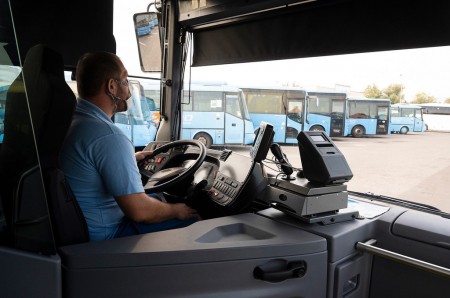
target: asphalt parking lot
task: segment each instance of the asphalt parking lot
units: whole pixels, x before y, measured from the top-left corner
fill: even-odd
[[[353,173],[353,179],[346,184],[349,190],[361,192],[369,192],[422,203],[434,206],[450,214],[450,132],[427,132],[423,133],[409,133],[405,135],[395,135],[367,137],[357,139],[349,137],[336,138],[332,140],[345,157]],[[282,145],[282,149],[294,167],[301,167],[300,155],[297,145]],[[250,146],[233,146],[229,148],[243,154],[248,154]],[[268,158],[273,157],[269,150]]]

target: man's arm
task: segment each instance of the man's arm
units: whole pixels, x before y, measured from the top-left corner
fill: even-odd
[[[182,203],[173,204],[169,204],[148,196],[144,193],[136,193],[116,197],[116,200],[124,213],[127,217],[136,222],[149,223],[156,223],[171,219],[178,219],[183,220],[198,216],[197,211]]]

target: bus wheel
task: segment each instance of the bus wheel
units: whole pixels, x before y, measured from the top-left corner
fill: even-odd
[[[403,134],[407,134],[409,130],[408,127],[404,126],[400,129],[400,133]]]
[[[351,133],[353,137],[358,138],[362,137],[365,133],[365,131],[364,127],[358,125],[354,127],[353,126]]]
[[[206,148],[210,148],[212,144],[212,138],[206,133],[201,132],[201,133],[196,134],[194,137],[194,139],[199,141],[203,143],[204,144]]]
[[[325,131],[323,127],[319,125],[315,125],[313,126],[308,130],[311,131]]]

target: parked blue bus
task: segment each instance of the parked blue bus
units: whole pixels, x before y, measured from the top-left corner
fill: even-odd
[[[406,134],[411,131],[412,132],[424,132],[427,128],[423,118],[423,109],[420,105],[406,104],[392,104],[391,107],[391,118],[390,127],[391,133],[395,133]]]
[[[343,136],[344,132],[344,116],[345,114],[347,94],[345,92],[319,91],[309,91],[307,94],[307,105],[304,130],[314,131],[316,130],[325,131],[329,136],[334,137]]]
[[[315,131],[324,131],[331,136],[342,136],[343,132],[346,93],[328,92],[308,91],[301,88],[291,87],[240,87],[244,92],[251,119],[252,119],[254,127],[258,127],[261,121],[265,121],[273,125],[275,133],[273,141],[279,143],[297,143],[297,136],[299,132],[303,130]]]
[[[423,109],[423,114],[445,115],[450,115],[450,103],[425,103],[423,104],[419,104]]]
[[[254,128],[247,107],[242,90],[232,86],[222,85],[193,84],[189,86],[185,86],[182,104],[182,124],[181,139],[195,139],[204,143],[208,148],[212,145],[239,144],[252,144],[254,139]]]
[[[136,33],[138,37],[147,35],[151,33],[151,29],[155,26],[159,24],[157,18],[153,18],[152,16],[145,14],[137,14],[134,16],[134,20]]]
[[[441,131],[450,131],[450,103],[425,103],[423,104],[419,104],[423,109],[423,115],[426,127],[426,130]]]
[[[390,133],[389,123],[390,125],[390,105],[391,107],[390,99],[377,99],[355,98],[348,98],[347,101],[344,135],[346,136],[361,137],[365,135],[386,135]]]

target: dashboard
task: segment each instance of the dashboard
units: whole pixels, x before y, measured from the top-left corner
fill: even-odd
[[[261,191],[267,185],[260,166],[250,157],[226,149],[221,151],[212,149],[207,149],[206,157],[202,164],[185,185],[179,184],[176,186],[178,192],[186,193],[190,200],[188,203],[197,209],[202,209],[202,215],[207,218],[239,213],[244,212],[251,203],[256,192]],[[150,176],[160,171],[170,168],[179,167],[187,169],[191,167],[198,156],[200,149],[193,146],[182,146],[172,148],[149,159],[143,168]],[[153,151],[169,142],[153,142],[148,144],[144,151]]]

